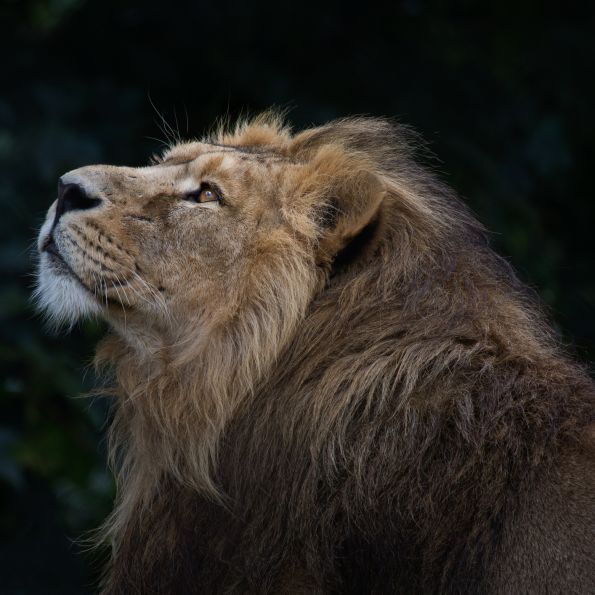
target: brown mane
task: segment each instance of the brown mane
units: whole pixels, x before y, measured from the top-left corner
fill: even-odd
[[[112,459],[118,478],[118,502],[104,534],[114,547],[105,593],[539,592],[547,587],[595,589],[595,570],[587,561],[593,553],[593,454],[587,439],[594,420],[593,384],[583,369],[566,357],[527,290],[519,283],[508,264],[490,249],[483,229],[451,192],[413,159],[414,137],[406,129],[380,119],[351,118],[294,135],[274,117],[266,116],[227,132],[218,132],[208,141],[256,155],[261,151],[302,167],[287,172],[287,192],[293,192],[281,215],[292,224],[294,236],[276,235],[258,249],[243,298],[207,325],[201,336],[140,354],[120,335],[108,337],[98,351],[98,362],[113,365],[118,394],[111,433]],[[565,500],[573,500],[573,512],[562,507]],[[304,200],[317,207],[304,211]]]

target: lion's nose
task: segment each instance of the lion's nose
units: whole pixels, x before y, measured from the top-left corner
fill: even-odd
[[[83,187],[78,184],[72,183],[64,183],[61,178],[58,183],[58,200],[56,210],[55,224],[64,213],[75,210],[85,210],[93,208],[97,206],[101,203],[101,199],[93,197],[89,197]]]

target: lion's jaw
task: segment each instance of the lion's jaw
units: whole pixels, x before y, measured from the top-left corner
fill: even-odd
[[[37,275],[37,285],[35,294],[39,307],[46,312],[49,321],[55,326],[63,324],[71,325],[81,318],[98,314],[100,310],[100,305],[91,293],[81,283],[74,275],[72,271],[61,256],[53,250],[47,250],[49,240],[55,216],[56,202],[50,207],[38,237],[38,245],[39,257]]]

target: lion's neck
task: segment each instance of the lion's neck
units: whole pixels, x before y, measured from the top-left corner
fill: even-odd
[[[261,382],[269,376],[281,352],[295,334],[319,281],[318,273],[311,274],[308,268],[300,265],[303,276],[296,285],[278,283],[276,278],[263,286],[263,296],[244,306],[244,312],[215,328],[202,327],[200,331],[181,333],[174,337],[154,331],[131,332],[130,325],[125,333],[114,334],[104,342],[98,351],[98,360],[110,363],[114,369],[118,396],[114,423],[111,430],[111,442],[114,462],[122,479],[121,490],[125,491],[130,474],[142,475],[142,484],[157,483],[164,477],[172,477],[202,493],[216,498],[220,496],[214,475],[220,438],[238,408],[256,393]]]

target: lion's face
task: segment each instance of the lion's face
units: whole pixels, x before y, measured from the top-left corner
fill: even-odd
[[[159,164],[139,168],[100,166],[83,167],[66,174],[60,179],[58,200],[51,206],[39,236],[40,264],[39,281],[42,300],[54,316],[71,319],[88,313],[99,312],[132,319],[139,316],[164,321],[180,314],[229,311],[241,297],[240,287],[249,282],[254,268],[276,241],[299,241],[287,219],[283,217],[282,192],[291,164],[279,156],[263,150],[245,150],[196,142],[178,146],[166,154]]]

